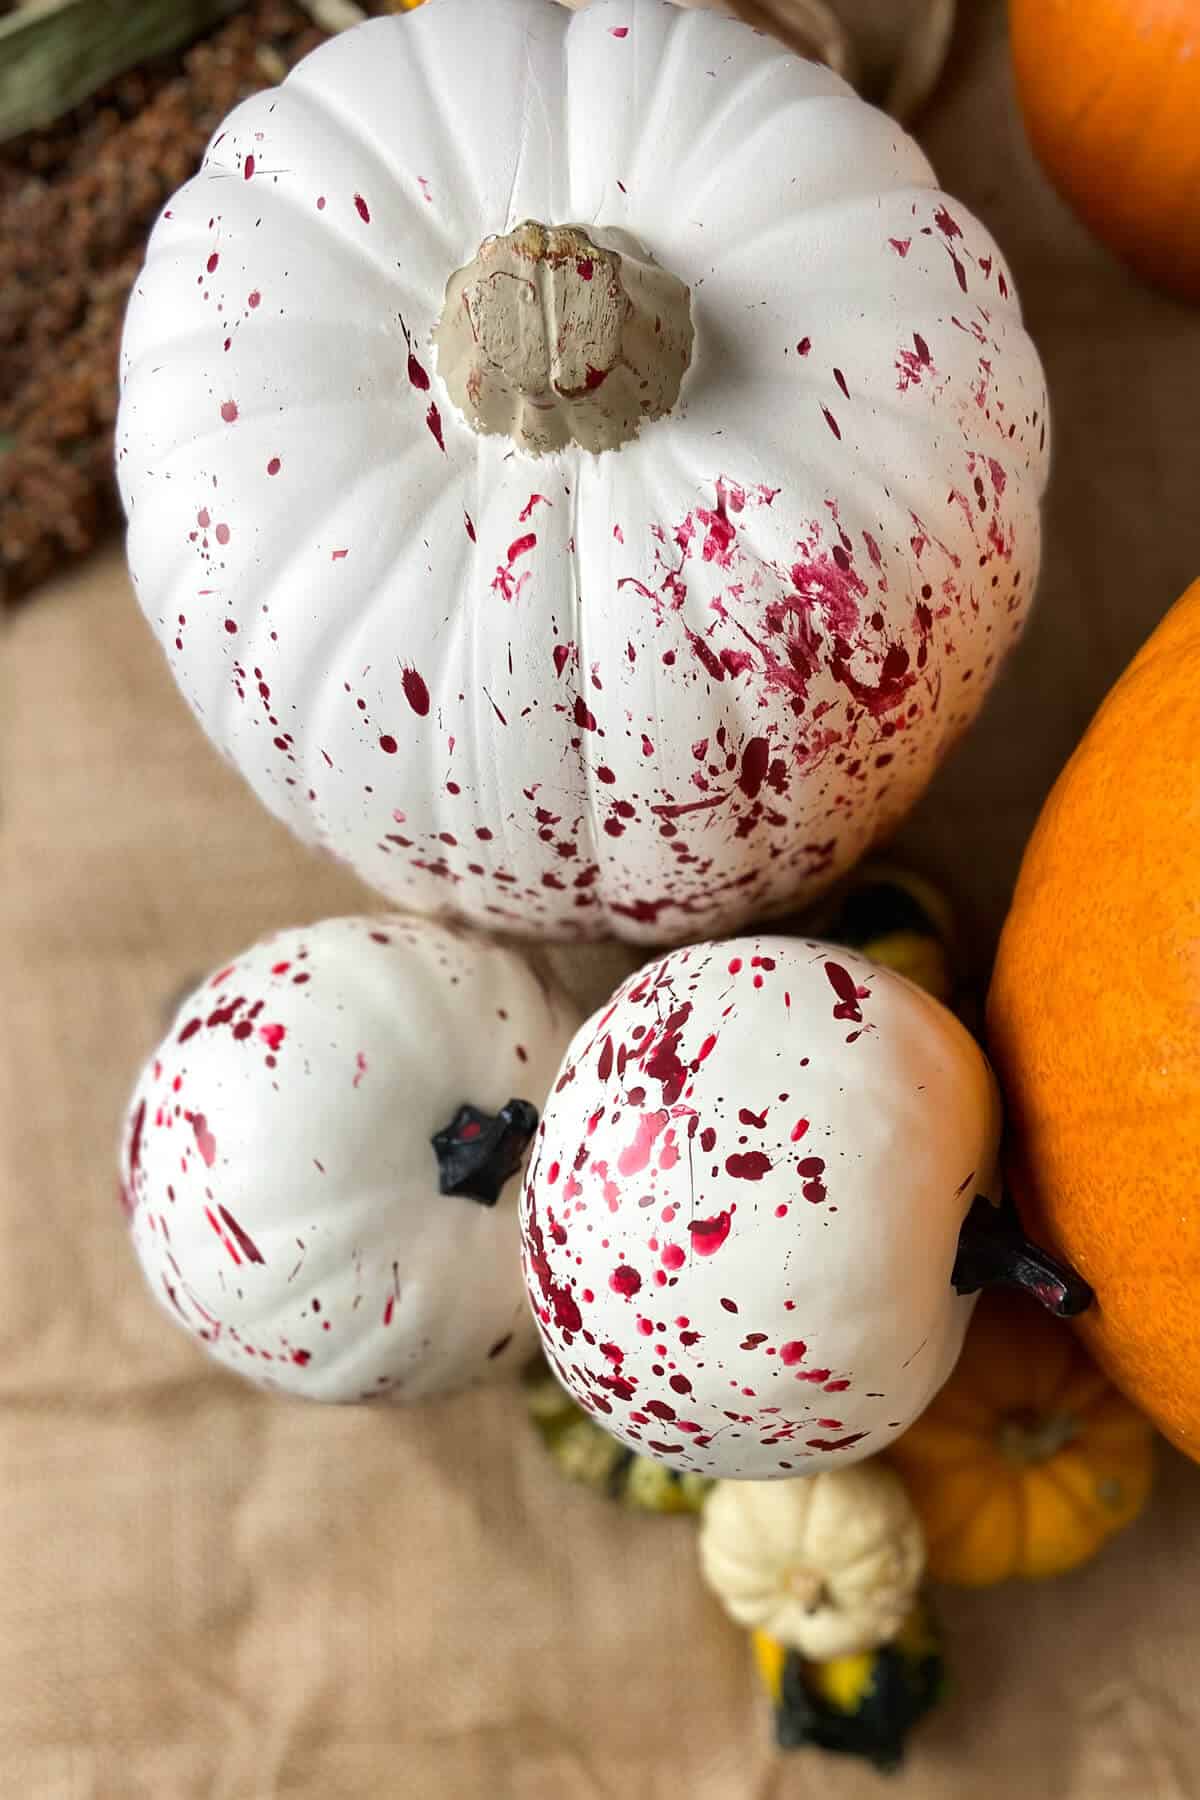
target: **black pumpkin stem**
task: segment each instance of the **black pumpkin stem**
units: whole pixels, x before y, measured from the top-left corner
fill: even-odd
[[[1072,1317],[1084,1312],[1094,1299],[1093,1288],[1072,1268],[1024,1237],[1016,1210],[1008,1198],[997,1206],[985,1196],[977,1194],[963,1224],[951,1278],[956,1293],[969,1294],[990,1287],[1006,1285],[1021,1288],[1055,1316]]]
[[[468,1197],[488,1207],[495,1205],[505,1184],[516,1172],[538,1124],[538,1111],[530,1102],[512,1098],[495,1116],[464,1103],[447,1126],[430,1139],[438,1162],[439,1190],[442,1194]]]

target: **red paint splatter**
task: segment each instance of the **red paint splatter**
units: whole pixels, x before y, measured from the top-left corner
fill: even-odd
[[[215,1162],[217,1147],[215,1136],[209,1129],[204,1114],[197,1113],[192,1116],[192,1124],[198,1151],[206,1165],[211,1168]]]
[[[890,237],[888,242],[902,260],[906,257],[911,246],[912,238],[901,238]]]
[[[475,525],[469,513],[464,513],[465,528],[469,538],[473,543],[477,542],[477,535]]]
[[[546,1253],[543,1235],[538,1222],[535,1207],[531,1198],[526,1231],[529,1242],[529,1261],[531,1269],[537,1279],[543,1296],[553,1308],[556,1325],[565,1332],[573,1333],[582,1329],[582,1320],[578,1305],[570,1288],[554,1279]]]
[[[738,779],[738,786],[747,798],[753,800],[758,795],[769,766],[769,748],[767,738],[760,736],[750,739],[743,752],[741,768]]]
[[[610,35],[618,39],[623,39],[627,38],[629,29],[628,27],[615,27],[610,29]]]
[[[688,1225],[694,1251],[700,1256],[710,1256],[716,1253],[725,1242],[730,1232],[732,1220],[730,1212],[724,1210],[709,1219],[690,1221]],[[727,1310],[737,1310],[731,1306]],[[726,1302],[722,1300],[723,1307]]]
[[[797,352],[800,356],[805,357],[810,353],[812,346],[811,337],[805,336],[797,343],[796,348]]]
[[[274,456],[268,460],[266,467],[267,476],[273,476],[277,475],[281,467],[281,460],[278,456]]]
[[[430,706],[430,698],[426,684],[421,675],[413,668],[405,667],[402,674],[402,685],[407,700],[414,713],[422,717],[428,714]]]
[[[784,1366],[793,1367],[805,1357],[807,1348],[806,1344],[800,1340],[792,1340],[781,1345],[779,1351],[780,1360]]]
[[[643,1067],[646,1074],[662,1084],[662,1098],[665,1106],[673,1105],[679,1098],[689,1073],[678,1054],[682,1030],[693,1010],[691,1002],[684,1002],[669,1015],[648,1054],[643,1050]]]
[[[961,228],[949,213],[945,206],[941,205],[934,212],[934,222],[943,235],[950,239],[963,237]]]
[[[441,451],[446,454],[440,411],[435,403],[431,403],[426,416],[427,427]]]
[[[803,1180],[803,1195],[811,1204],[821,1204],[827,1197],[827,1190],[822,1178],[826,1166],[823,1158],[811,1156],[801,1160],[797,1166],[797,1171]]]
[[[259,1027],[259,1035],[273,1052],[278,1051],[286,1036],[286,1029],[281,1023],[270,1023]]]
[[[669,1115],[664,1109],[650,1113],[643,1114],[639,1121],[634,1142],[621,1151],[618,1161],[618,1171],[623,1176],[630,1176],[641,1172],[648,1164],[652,1147],[669,1121]]]
[[[834,653],[828,664],[830,674],[874,717],[879,717],[898,706],[918,678],[910,667],[909,651],[899,643],[888,644],[878,671],[878,681],[872,684],[856,677],[849,668],[851,646],[843,638],[834,638]]]
[[[231,399],[221,403],[220,416],[225,423],[233,423],[238,419],[239,413],[237,403]]]
[[[265,1258],[254,1241],[224,1205],[218,1205],[218,1213],[240,1246],[248,1261],[265,1266]]]
[[[821,410],[829,429],[840,442],[842,435],[839,424],[834,416],[827,407],[822,406]]]
[[[821,1438],[812,1438],[805,1440],[807,1447],[827,1452],[837,1451],[851,1447],[866,1437],[868,1433],[864,1431],[851,1434],[835,1440],[829,1440]]]
[[[841,965],[833,961],[826,961],[824,965],[826,976],[839,1001],[832,1011],[835,1019],[857,1023],[863,1022],[858,986],[849,972]]]
[[[752,1181],[759,1181],[772,1167],[770,1159],[761,1151],[730,1154],[726,1161],[724,1170],[733,1179]]]
[[[634,1297],[640,1290],[642,1283],[640,1274],[629,1265],[622,1264],[615,1269],[609,1279],[609,1288],[627,1298]]]
[[[360,193],[354,194],[354,203],[357,211],[361,219],[366,223],[370,223],[370,212],[366,201]]]
[[[379,740],[379,747],[386,754],[393,755],[397,753],[398,747],[397,740],[389,734],[382,734]]]
[[[679,1245],[668,1243],[663,1248],[661,1255],[661,1261],[664,1267],[671,1271],[676,1271],[682,1267],[686,1259],[684,1250]]]

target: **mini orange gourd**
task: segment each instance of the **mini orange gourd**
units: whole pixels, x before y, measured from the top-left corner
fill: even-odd
[[[1196,751],[1200,680],[1200,588],[1197,581],[1173,608],[1110,693],[1044,806],[1026,854],[999,950],[988,1007],[989,1048],[1006,1098],[1011,1147],[1009,1176],[1027,1231],[1066,1254],[1095,1291],[1095,1303],[1079,1324],[1088,1346],[1114,1381],[1192,1458],[1200,1460],[1200,979],[1200,758]]]
[[[1009,0],[1010,36],[1018,96],[1033,148],[1055,187],[1104,243],[1146,277],[1189,299],[1200,300],[1200,8],[1195,0]]]
[[[926,1533],[929,1573],[937,1579],[967,1586],[984,1586],[1012,1577],[1036,1579],[1060,1574],[1090,1559],[1112,1534],[1131,1522],[1144,1505],[1152,1478],[1153,1426],[1110,1385],[1070,1331],[1048,1319],[1021,1295],[985,1294],[972,1321],[959,1366],[926,1412],[893,1447],[890,1458],[904,1479]]]

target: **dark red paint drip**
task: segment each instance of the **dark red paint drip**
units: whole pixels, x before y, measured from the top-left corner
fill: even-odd
[[[364,222],[369,223],[371,217],[367,203],[365,199],[359,192],[354,195],[354,203],[360,217]]]
[[[421,675],[414,668],[406,667],[402,674],[402,683],[405,695],[412,710],[419,716],[427,716],[430,706],[430,698],[426,684]]]
[[[441,417],[436,403],[431,403],[426,416],[427,427],[441,451],[446,454]]]
[[[833,1018],[856,1023],[863,1023],[858,987],[848,970],[836,962],[826,961],[824,967],[827,978],[839,1000],[833,1011]]]
[[[265,1259],[254,1241],[227,1209],[224,1205],[218,1205],[218,1213],[238,1243],[249,1262],[265,1265]]]
[[[760,736],[751,739],[744,749],[738,785],[744,795],[752,800],[758,795],[769,766],[769,748],[767,738]]]
[[[731,1178],[758,1182],[773,1167],[770,1159],[761,1151],[731,1154],[726,1160],[725,1171]]]

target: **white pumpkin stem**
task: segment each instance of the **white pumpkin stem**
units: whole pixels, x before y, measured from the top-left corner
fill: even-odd
[[[449,277],[443,314],[434,334],[439,372],[464,421],[481,435],[507,434],[518,447],[535,456],[574,445],[595,452],[616,449],[634,438],[644,420],[661,418],[676,404],[694,341],[689,288],[622,239],[620,249],[597,242],[580,226],[549,227],[529,220],[507,235],[486,240],[473,260]]]

